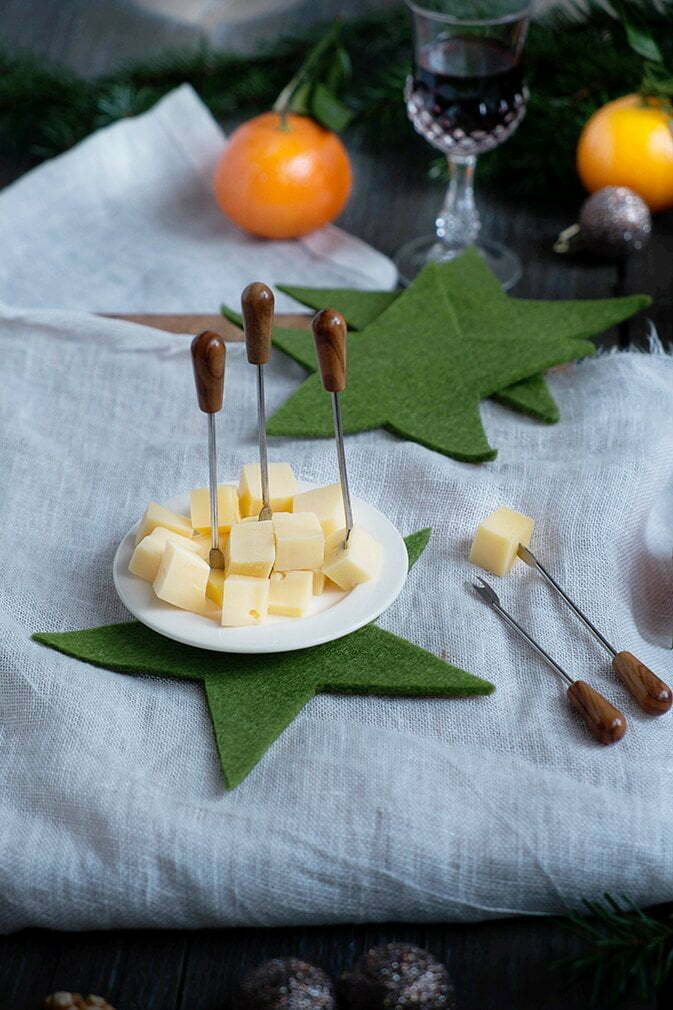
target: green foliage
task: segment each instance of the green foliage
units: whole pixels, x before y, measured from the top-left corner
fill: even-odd
[[[306,68],[306,47],[316,45],[319,66],[308,87],[304,79],[295,100],[307,111],[341,130],[354,112],[353,129],[382,156],[416,158],[421,172],[430,161],[434,176],[444,175],[444,164],[425,143],[416,138],[407,119],[402,98],[402,85],[411,65],[411,40],[408,13],[400,8],[345,22],[340,27],[340,42],[332,37],[329,58],[323,61],[324,27],[299,38],[278,41],[252,57],[200,48],[168,53],[89,81],[60,68],[48,68],[38,59],[0,49],[0,135],[5,145],[39,160],[66,150],[96,128],[145,110],[179,83],[191,82],[215,116],[230,124],[272,107],[278,95]],[[587,118],[603,103],[639,88],[644,71],[645,94],[673,94],[673,0],[665,0],[660,10],[644,0],[621,0],[620,9],[623,25],[600,6],[592,6],[589,17],[581,20],[578,13],[556,13],[532,25],[524,57],[531,94],[527,116],[517,133],[505,144],[480,160],[480,182],[491,182],[511,197],[576,201],[580,191],[574,167],[576,140]]]
[[[350,58],[340,39],[340,22],[336,20],[312,49],[294,76],[281,92],[274,104],[273,109],[281,114],[292,113],[310,116],[326,128],[339,133],[348,126],[353,117],[353,112],[338,96],[350,78],[352,70]]]
[[[620,0],[614,4],[624,27],[627,41],[633,51],[643,58],[643,75],[638,89],[646,101],[654,99],[666,110],[669,116],[673,114],[673,107],[671,103],[673,96],[673,47],[669,33],[664,33],[660,42],[655,37],[660,25],[649,23],[646,10],[639,8],[628,10]]]
[[[627,42],[636,53],[646,60],[661,63],[663,58],[661,51],[649,27],[644,11],[628,7],[619,0],[615,0],[614,5],[625,31]]]
[[[649,1000],[660,990],[673,970],[673,914],[663,919],[654,918],[646,914],[627,898],[623,897],[618,901],[606,893],[603,901],[583,901],[588,915],[575,913],[562,920],[562,925],[587,943],[588,951],[577,957],[567,958],[553,966],[555,970],[562,972],[569,985],[581,979],[591,981],[591,1004],[602,1006],[613,1005],[631,995],[640,1000]]]

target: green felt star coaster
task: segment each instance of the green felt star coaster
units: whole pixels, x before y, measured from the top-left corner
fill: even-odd
[[[307,306],[317,310],[329,307],[337,309],[344,316],[351,330],[361,330],[371,323],[400,296],[398,292],[367,292],[345,289],[320,289],[300,288],[278,284],[278,288]],[[559,420],[559,411],[542,375],[536,375],[508,387],[495,394],[493,398],[517,411],[530,415],[546,423],[554,423]],[[296,358],[296,343],[310,346],[310,339],[296,331],[284,331],[278,335],[278,344]],[[461,299],[451,299],[462,332],[467,332],[475,320],[462,314]],[[490,326],[492,333],[497,333],[503,320],[499,312],[494,319],[477,320],[480,326]],[[297,337],[292,337],[291,333],[297,333]]]
[[[372,625],[345,637],[317,647],[288,653],[253,655],[215,653],[186,646],[160,636],[136,621],[64,633],[40,633],[32,636],[35,641],[90,664],[133,675],[150,674],[203,682],[224,780],[230,789],[242,782],[281,733],[317,693],[365,694],[412,697],[444,697],[486,695],[495,690],[492,684],[447,663],[412,643]],[[422,530],[406,538],[410,567],[425,549],[431,530]]]
[[[468,250],[464,255],[441,265],[442,277],[463,334],[489,332],[496,340],[499,335],[508,336],[519,327],[525,332],[538,333],[542,339],[554,335],[577,339],[581,347],[585,340],[615,326],[651,303],[646,295],[607,299],[557,301],[510,299],[476,250]],[[347,289],[320,289],[277,284],[278,288],[306,306],[317,310],[328,307],[335,308],[343,314],[352,329],[363,330],[399,297],[399,292],[362,291]],[[542,376],[536,375],[496,391],[492,397],[504,405],[548,423],[559,421],[558,408]],[[302,333],[293,341],[286,336],[280,341],[296,350],[295,343],[309,344],[311,339]],[[309,367],[313,367],[313,359],[309,357]]]
[[[361,292],[282,287],[286,291],[316,308],[332,305],[361,328],[349,337],[349,386],[343,395],[344,429],[349,433],[382,427],[460,460],[476,463],[494,458],[497,453],[488,443],[479,412],[479,400],[492,395],[506,405],[551,423],[558,420],[558,410],[540,373],[555,365],[576,360],[596,350],[585,336],[615,324],[650,303],[645,296],[582,302],[533,302],[508,298],[476,250],[468,250],[463,256],[443,264],[430,264],[403,293]],[[304,384],[268,421],[268,434],[328,438],[333,434],[329,402],[320,385],[311,335],[305,331],[275,327],[274,344],[313,373]],[[240,325],[240,316],[223,305],[222,312]]]

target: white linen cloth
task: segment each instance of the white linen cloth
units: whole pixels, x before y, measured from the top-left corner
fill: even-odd
[[[188,89],[181,89],[146,116],[110,127],[0,194],[0,299],[33,307],[0,309],[0,931],[35,925],[72,929],[154,926],[182,927],[389,920],[475,919],[506,914],[556,912],[607,889],[645,903],[673,899],[673,765],[670,715],[656,721],[641,714],[609,672],[607,658],[540,581],[522,565],[498,585],[503,600],[573,674],[587,677],[627,712],[631,726],[623,743],[605,750],[594,744],[567,706],[562,685],[471,592],[467,545],[480,518],[504,503],[536,517],[535,549],[610,638],[671,679],[671,460],[673,456],[673,362],[664,356],[614,355],[560,370],[549,378],[565,420],[550,428],[486,402],[482,411],[499,459],[483,466],[467,466],[379,431],[349,437],[347,447],[353,491],[377,504],[405,534],[432,524],[434,538],[382,625],[498,685],[494,696],[469,700],[411,700],[321,696],[310,703],[237,790],[224,791],[201,686],[118,674],[71,660],[30,641],[30,632],[88,627],[128,618],[112,587],[111,562],[117,543],[151,498],[162,500],[205,480],[204,419],[195,406],[187,339],[71,310],[211,311],[253,277],[383,287],[395,280],[389,262],[333,228],[302,243],[268,245],[244,239],[213,211],[207,184],[222,136]],[[221,476],[235,479],[239,465],[256,457],[254,376],[240,346],[231,349],[220,445]],[[333,446],[324,440],[271,440],[271,458],[290,461],[304,479],[331,483],[336,474]],[[278,352],[268,370],[269,407],[277,407],[302,382],[304,370]]]
[[[69,308],[112,313],[216,312],[222,301],[238,306],[242,288],[253,279],[288,283],[387,289],[395,286],[398,273],[390,260],[363,242],[332,225],[296,241],[265,242],[243,233],[219,211],[211,188],[215,164],[225,145],[224,134],[190,85],[183,85],[158,102],[148,113],[101,129],[71,150],[43,164],[0,193],[0,300],[14,305]],[[296,306],[295,302],[278,292],[277,307],[280,312]]]
[[[645,903],[673,899],[673,766],[670,717],[643,716],[609,671],[608,659],[537,577],[522,565],[497,585],[503,600],[573,675],[586,677],[628,714],[630,729],[622,743],[607,749],[594,743],[565,701],[563,684],[471,593],[467,546],[478,520],[503,502],[536,517],[535,549],[609,637],[671,679],[671,460],[673,456],[673,360],[637,354],[606,356],[552,373],[549,382],[565,416],[557,427],[543,426],[488,402],[482,406],[490,438],[501,451],[495,462],[471,467],[379,431],[348,437],[347,448],[353,490],[383,510],[405,534],[431,524],[434,537],[399,598],[379,623],[498,685],[494,696],[468,700],[414,700],[321,696],[310,703],[237,789],[225,792],[201,686],[112,673],[65,657],[29,641],[31,631],[76,629],[126,619],[110,579],[114,548],[151,498],[161,500],[204,481],[206,428],[195,403],[187,338],[73,312],[5,309],[0,316],[0,351],[3,361],[0,552],[3,592],[0,607],[0,930],[36,925],[73,929],[147,926],[188,927],[388,920],[469,920],[514,913],[556,912],[607,889]],[[221,427],[220,462],[222,477],[234,479],[241,464],[255,458],[255,377],[239,344],[229,352],[228,394]],[[271,458],[291,461],[301,477],[320,483],[335,480],[334,447],[325,440],[271,440]],[[277,352],[267,374],[270,408],[278,406],[303,380],[302,368]]]

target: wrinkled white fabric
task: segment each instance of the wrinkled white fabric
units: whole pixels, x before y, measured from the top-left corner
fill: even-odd
[[[362,241],[332,225],[299,240],[267,242],[241,232],[218,210],[211,187],[215,164],[226,143],[222,131],[191,87],[184,84],[157,103],[148,113],[99,130],[70,151],[43,164],[0,193],[0,299],[14,305],[69,308],[112,313],[159,312],[216,312],[222,300],[237,307],[243,286],[253,280],[324,286],[392,288],[398,276],[391,261]],[[296,306],[295,302],[279,293],[276,302],[280,312]]]
[[[194,401],[188,339],[71,310],[208,311],[255,275],[306,283],[313,252],[306,244],[242,245],[236,262],[218,258],[234,234],[206,208],[201,163],[190,164],[189,122],[200,136],[217,131],[184,88],[145,118],[114,126],[0,194],[0,296],[38,308],[0,310],[0,931],[35,925],[73,929],[155,926],[185,927],[389,920],[471,920],[504,914],[554,912],[609,889],[643,903],[673,899],[673,765],[670,715],[656,721],[641,714],[610,673],[607,657],[533,573],[521,565],[498,585],[503,601],[573,674],[588,678],[628,714],[631,729],[622,743],[606,750],[593,743],[566,703],[562,683],[471,593],[467,546],[478,520],[504,503],[536,517],[535,549],[610,638],[671,679],[671,461],[673,457],[673,362],[665,356],[614,355],[558,370],[549,379],[564,421],[550,428],[486,402],[481,409],[498,460],[470,467],[379,431],[347,438],[352,489],[386,512],[404,534],[431,524],[434,539],[380,624],[498,685],[490,698],[434,701],[321,696],[310,703],[237,790],[224,791],[203,694],[198,685],[116,674],[72,660],[31,642],[30,632],[88,627],[128,618],[112,586],[111,563],[117,543],[151,498],[163,500],[204,480],[204,425]],[[220,440],[220,473],[230,478],[256,454],[254,377],[240,346],[231,348]],[[335,455],[329,441],[272,439],[271,458],[291,461],[300,477],[320,483],[335,480]],[[277,407],[303,381],[303,369],[278,353],[268,368],[269,406]],[[145,156],[160,136],[170,163],[161,185],[169,188],[182,164],[185,179],[161,214],[151,210],[157,159]],[[393,282],[386,260],[368,253],[366,278],[374,287]],[[321,258],[320,283],[359,283],[356,276]],[[175,105],[193,109],[171,141]],[[76,169],[79,155],[101,169],[87,176]]]
[[[470,467],[378,431],[347,438],[353,490],[383,510],[406,533],[430,524],[434,539],[380,624],[496,684],[494,696],[469,700],[407,700],[321,696],[310,703],[238,789],[224,791],[201,687],[105,672],[31,643],[30,632],[79,628],[126,619],[112,585],[111,564],[116,545],[150,498],[163,500],[204,480],[204,425],[194,402],[187,338],[72,312],[5,310],[0,319],[0,351],[3,363],[0,552],[1,602],[0,928],[249,925],[363,920],[470,919],[513,913],[551,912],[607,889],[646,903],[673,899],[673,768],[670,715],[656,720],[641,714],[610,673],[607,657],[523,564],[498,584],[503,600],[573,674],[587,677],[629,715],[630,729],[623,742],[609,749],[595,744],[569,709],[562,685],[470,590],[466,547],[478,520],[503,502],[536,517],[535,548],[608,636],[671,678],[671,471],[673,419],[673,363],[668,357],[627,354],[604,357],[558,371],[549,378],[565,420],[550,428],[486,402],[482,409],[498,460]],[[234,478],[241,463],[255,458],[255,383],[240,346],[232,346],[220,450],[221,474]],[[301,477],[322,483],[335,479],[334,447],[322,440],[273,440],[271,458],[291,461]],[[276,353],[268,374],[270,408],[278,406],[302,381],[302,368]]]

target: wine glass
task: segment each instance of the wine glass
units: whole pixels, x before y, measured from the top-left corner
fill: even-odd
[[[477,247],[506,290],[521,277],[521,264],[515,253],[495,241],[480,238],[480,221],[474,198],[473,184],[477,155],[497,147],[511,136],[525,116],[527,96],[520,60],[526,36],[532,3],[525,0],[405,0],[413,16],[415,69],[404,87],[407,112],[417,132],[448,157],[450,181],[443,205],[435,221],[436,235],[420,237],[402,246],[395,258],[403,282],[409,282],[427,262],[450,260],[471,244]]]

